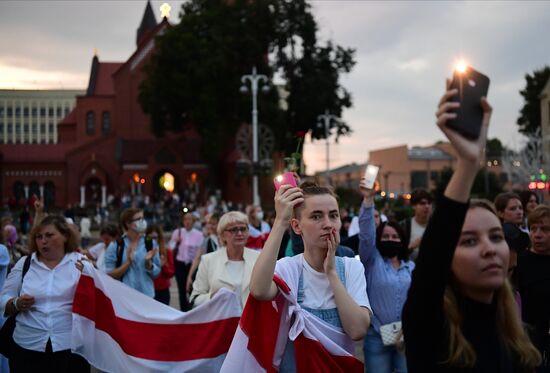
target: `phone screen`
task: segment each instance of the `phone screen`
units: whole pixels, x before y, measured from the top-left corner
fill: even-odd
[[[458,114],[456,118],[448,121],[447,125],[468,138],[477,139],[480,133],[483,116],[483,111],[480,104],[481,97],[487,97],[490,80],[488,77],[468,66],[464,71],[455,71],[450,89],[458,88],[458,94],[454,96],[449,100],[452,102],[460,102],[460,107],[452,112]]]
[[[366,169],[365,175],[366,185],[368,189],[373,189],[377,176],[379,170],[379,166],[371,165],[369,164]]]

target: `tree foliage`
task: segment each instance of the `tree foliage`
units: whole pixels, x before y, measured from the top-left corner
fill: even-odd
[[[330,41],[322,44],[316,38],[317,26],[306,0],[221,1],[215,0],[190,0],[181,5],[181,23],[167,29],[157,40],[155,53],[144,69],[145,77],[141,84],[139,100],[145,113],[150,114],[153,133],[160,137],[167,131],[181,131],[190,126],[195,126],[204,139],[203,154],[211,164],[218,161],[240,125],[251,121],[251,94],[240,95],[241,76],[250,73],[252,66],[257,66],[258,72],[272,78],[276,72],[285,82],[282,88],[288,93],[286,110],[281,109],[279,89],[271,89],[267,95],[258,94],[259,121],[272,129],[276,136],[276,150],[292,152],[297,142],[293,135],[299,131],[311,131],[314,137],[322,138],[324,133],[316,128],[316,117],[327,109],[338,117],[344,108],[351,106],[351,95],[339,82],[340,74],[349,72],[354,64],[354,51],[339,46]],[[339,135],[347,134],[351,129],[344,123],[339,123],[337,131]]]
[[[540,100],[539,96],[541,92],[550,78],[550,65],[543,68],[535,71],[534,71],[532,75],[528,74],[525,75],[526,85],[524,89],[520,91],[520,93],[524,100],[524,105],[520,111],[520,115],[516,122],[520,128],[519,131],[524,134],[534,134],[541,125],[541,117]]]
[[[473,183],[471,193],[474,198],[485,198],[491,201],[493,201],[496,196],[503,191],[503,183],[494,172],[488,170],[484,167],[478,171]],[[446,167],[441,171],[441,175],[435,188],[432,192],[436,197],[442,196],[453,174],[453,169],[450,167]]]

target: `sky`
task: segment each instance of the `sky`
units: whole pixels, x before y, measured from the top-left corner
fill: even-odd
[[[351,73],[341,77],[341,83],[352,93],[353,107],[344,111],[343,118],[354,132],[335,143],[333,135],[330,139],[330,167],[366,162],[369,151],[399,145],[426,146],[444,138],[434,125],[436,105],[443,91],[445,78],[451,76],[454,62],[461,57],[474,67],[492,78],[488,98],[495,109],[488,137],[497,137],[507,146],[517,148],[523,141],[515,123],[523,103],[519,92],[525,85],[525,75],[550,64],[550,49],[547,44],[550,33],[550,1],[493,1],[481,2],[389,1],[311,1],[313,12],[319,27],[318,38],[322,44],[330,39],[337,44],[355,49],[356,65]],[[86,88],[93,54],[96,48],[100,61],[125,61],[135,50],[136,32],[147,1],[47,1],[0,1],[0,89]],[[308,141],[305,145],[305,159],[308,173],[325,170],[325,141]],[[172,7],[170,22],[177,22],[181,1],[167,1]],[[158,19],[163,1],[151,1]]]

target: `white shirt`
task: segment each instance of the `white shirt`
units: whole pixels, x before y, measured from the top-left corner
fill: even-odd
[[[233,290],[237,295],[240,300],[242,292],[242,280],[244,271],[244,267],[245,263],[244,260],[240,261],[236,261],[228,260],[226,266],[227,272],[230,278],[234,280],[233,286]]]
[[[303,253],[292,257],[286,257],[277,261],[275,273],[283,278],[294,294],[297,294],[300,271],[303,275],[303,292],[304,297],[302,305],[312,309],[327,309],[336,307],[334,295],[327,276],[323,273],[315,271],[306,261],[303,257]],[[345,287],[348,293],[351,297],[359,306],[367,308],[372,312],[366,290],[366,283],[363,264],[355,259],[344,257],[345,279]]]
[[[106,247],[104,243],[100,242],[95,245],[91,247],[88,249],[88,253],[96,260],[96,266],[100,271],[105,272],[106,272],[105,263],[105,257]]]
[[[75,290],[81,274],[75,265],[77,260],[83,256],[78,253],[67,253],[62,260],[54,269],[50,269],[43,263],[38,260],[35,253],[33,253],[29,269],[24,278],[21,290],[21,278],[23,265],[26,257],[22,257],[16,264],[8,276],[0,297],[0,304],[2,315],[5,311],[5,307],[8,300],[21,294],[26,294],[34,296],[35,302],[30,310],[18,313],[16,317],[16,325],[13,336],[15,342],[20,346],[30,350],[44,352],[49,338],[51,340],[53,352],[70,349],[70,344],[72,325],[72,306]]]

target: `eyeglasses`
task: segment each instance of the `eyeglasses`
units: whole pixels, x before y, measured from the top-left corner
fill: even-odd
[[[240,227],[235,227],[230,229],[226,229],[224,230],[233,234],[241,233],[243,234],[249,231],[247,226],[242,226]]]

